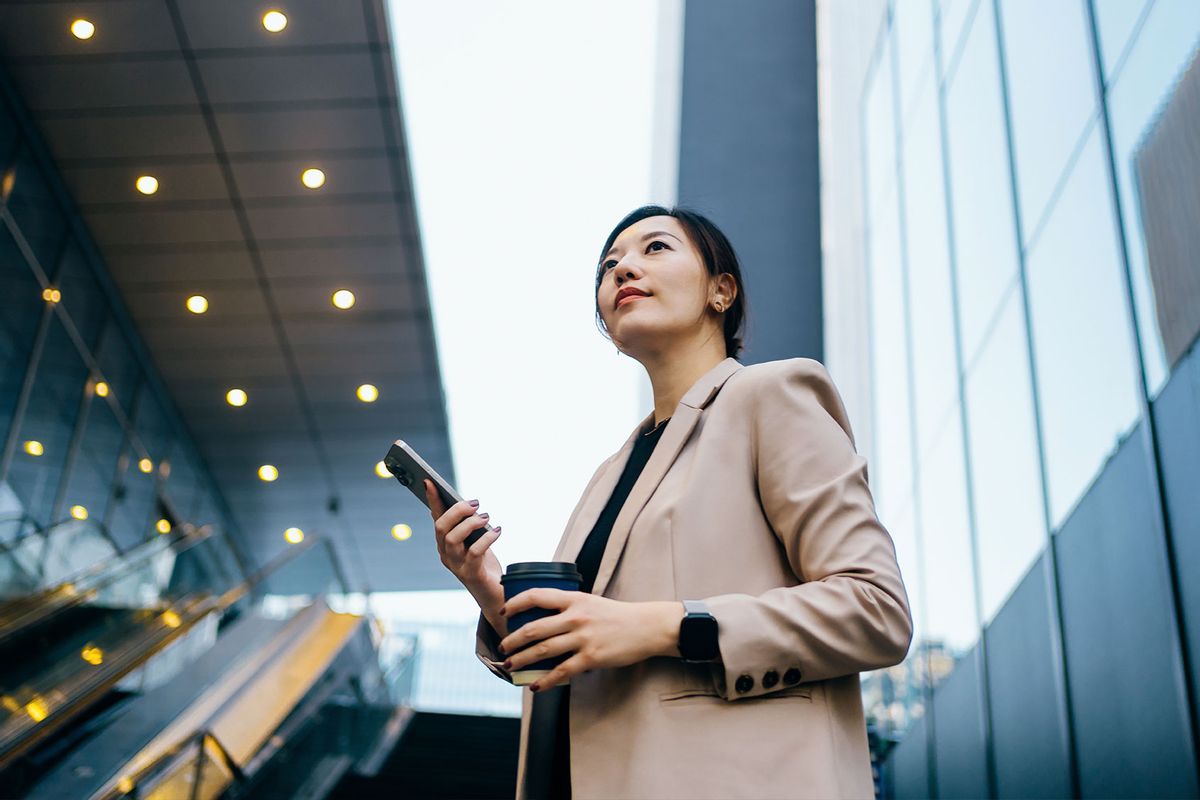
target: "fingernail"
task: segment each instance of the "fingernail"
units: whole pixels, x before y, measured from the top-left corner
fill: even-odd
[[[496,526],[492,529],[498,534],[501,530],[502,526]]]
[[[511,659],[505,661],[503,665],[504,665],[505,669],[511,669],[512,667],[512,663]]]
[[[539,689],[540,687],[536,684],[532,684],[531,683],[530,688],[531,691],[536,693]]]
[[[477,507],[481,504],[480,503],[478,499],[474,499],[469,501],[469,504],[473,506],[473,507]]]
[[[505,616],[506,614],[506,609],[503,608],[499,610],[500,617],[501,616]]]
[[[490,514],[487,512],[482,512],[477,515],[481,518],[487,519],[490,518]]]

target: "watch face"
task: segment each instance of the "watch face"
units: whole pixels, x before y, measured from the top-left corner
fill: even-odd
[[[719,653],[718,646],[717,623],[715,618],[710,615],[703,615],[685,616],[681,624],[679,649],[683,659],[690,661],[708,661],[715,660]]]

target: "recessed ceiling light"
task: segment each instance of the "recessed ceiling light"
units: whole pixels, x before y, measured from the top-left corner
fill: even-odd
[[[107,383],[103,381],[98,381],[95,386],[95,392],[98,397],[107,397],[109,393],[109,387]]]
[[[301,180],[304,186],[311,189],[317,189],[324,185],[325,181],[325,174],[322,170],[315,168],[308,168],[303,171],[301,175]]]
[[[391,531],[392,537],[399,541],[405,541],[412,537],[412,530],[410,526],[402,523],[392,527]]]
[[[88,517],[88,511],[83,505],[73,505],[70,509],[70,515],[77,520],[86,520]]]
[[[149,474],[153,468],[153,464],[150,458],[141,458],[138,463],[139,470],[144,473]]]
[[[274,482],[278,477],[278,471],[276,467],[269,464],[261,465],[258,471],[258,477],[265,482]]]
[[[154,176],[144,175],[137,178],[135,185],[138,191],[145,195],[151,195],[156,193],[159,187],[159,182]]]
[[[95,27],[93,23],[85,19],[80,18],[73,21],[70,29],[72,34],[79,39],[84,40],[91,38],[95,32]]]
[[[195,314],[202,314],[207,311],[209,305],[207,299],[201,295],[191,295],[186,302],[186,306],[189,311]]]
[[[301,529],[294,527],[290,527],[284,531],[284,537],[286,541],[292,544],[297,544],[303,541],[304,537],[304,533]]]
[[[44,452],[44,448],[41,442],[36,440],[24,441],[23,448],[26,453],[35,457],[43,455]]]
[[[248,399],[247,393],[243,390],[239,388],[235,388],[228,391],[226,397],[227,402],[232,406],[239,407],[243,406],[247,403]]]
[[[288,21],[286,15],[277,10],[271,10],[264,14],[262,21],[264,28],[270,32],[277,33],[283,30],[286,26]]]
[[[158,520],[155,526],[157,531],[161,534],[168,534],[171,530],[171,524],[167,519],[163,518]]]
[[[57,289],[52,287],[48,287],[43,290],[42,295],[44,300],[50,303],[58,303],[61,299],[61,292]]]
[[[353,307],[356,301],[355,294],[351,291],[346,289],[342,289],[334,292],[332,296],[332,302],[335,307],[345,310]]]
[[[369,384],[364,384],[359,386],[356,392],[358,399],[365,403],[373,403],[378,397],[379,393],[376,386]]]
[[[375,472],[379,478],[387,478],[391,477],[391,473],[387,469],[383,461],[379,461],[375,466]]]

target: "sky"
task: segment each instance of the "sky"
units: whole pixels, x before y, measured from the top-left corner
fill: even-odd
[[[593,269],[607,234],[624,214],[644,203],[663,200],[651,196],[658,4],[642,1],[497,3],[480,0],[392,0],[389,9],[405,121],[458,489],[465,498],[477,498],[503,533],[493,548],[502,563],[549,559],[585,486],[599,464],[621,446],[635,425],[650,411],[642,365],[616,351],[595,326]],[[477,611],[468,599],[447,597],[447,604],[472,617]]]

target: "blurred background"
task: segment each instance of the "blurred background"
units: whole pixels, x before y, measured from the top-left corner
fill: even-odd
[[[625,213],[647,202],[689,205],[729,234],[743,264],[750,317],[743,364],[803,356],[826,363],[846,403],[882,521],[893,536],[917,626],[906,662],[862,678],[879,797],[1196,797],[1200,619],[1200,139],[1200,5],[1194,0],[779,0],[468,1],[2,0],[0,26],[0,787],[14,797],[507,797],[515,780],[520,690],[494,678],[473,656],[477,606],[438,561],[429,511],[381,468],[389,443],[401,437],[506,532],[495,548],[502,562],[549,558],[586,481],[654,405],[644,370],[603,338],[594,321],[594,268],[607,233]]]

